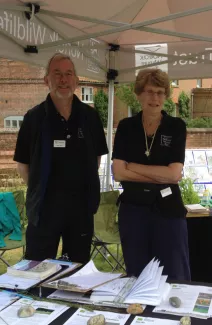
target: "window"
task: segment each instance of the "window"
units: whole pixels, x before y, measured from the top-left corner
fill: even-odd
[[[20,128],[21,125],[23,120],[23,116],[8,116],[10,117],[6,117],[4,120],[4,128]]]
[[[197,79],[197,83],[196,87],[199,88],[203,87],[202,86],[202,79]]]
[[[82,87],[82,101],[85,102],[93,103],[93,88],[91,87]]]
[[[178,87],[179,85],[179,80],[172,80],[171,85],[174,87]]]

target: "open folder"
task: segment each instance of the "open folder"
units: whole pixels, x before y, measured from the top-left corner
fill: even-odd
[[[49,298],[62,300],[66,301],[84,303],[89,304],[123,308],[132,303],[139,303],[143,305],[147,305],[157,306],[169,294],[170,286],[167,282],[166,284],[167,276],[162,274],[163,268],[157,260],[153,259],[143,270],[138,278],[132,277],[118,278],[92,289],[92,293],[83,294],[82,292],[73,292],[63,291],[63,288],[57,287],[57,290],[49,296]]]
[[[127,303],[125,304],[137,303],[156,306],[159,305],[163,298],[166,297],[170,289],[170,285],[166,283],[167,277],[166,275],[162,275],[163,270],[163,266],[159,266],[160,262],[157,260],[153,259],[143,270],[138,278],[133,277],[129,278],[118,279],[106,284],[93,289],[90,299],[93,301],[108,301],[116,303]]]
[[[53,288],[70,291],[77,292],[86,292],[92,290],[96,287],[101,285],[118,278],[122,276],[123,275],[122,273],[118,273],[100,272],[95,266],[92,260],[91,261],[87,263],[84,267],[77,272],[70,276],[62,279],[45,283],[44,282],[42,286]]]

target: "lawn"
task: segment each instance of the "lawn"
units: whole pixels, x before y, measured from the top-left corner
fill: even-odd
[[[16,263],[21,259],[22,255],[22,248],[18,248],[20,249],[17,249],[5,252],[4,257],[9,263],[10,265],[14,265]],[[100,254],[99,254],[95,257],[94,262],[97,268],[101,271],[103,271],[108,272],[112,270],[111,267]],[[0,188],[1,193],[2,192],[6,191],[23,190],[25,191],[26,187],[24,186],[19,186],[15,188],[7,188],[9,187]],[[117,245],[109,245],[108,247],[111,252],[116,256],[117,252]],[[0,274],[2,274],[6,272],[6,266],[0,259]],[[58,257],[61,256],[61,243],[58,250]],[[111,263],[114,264],[114,260],[110,257],[112,256],[107,256]],[[123,270],[117,269],[118,272],[123,272]]]
[[[3,257],[8,261],[10,265],[14,265],[16,263],[21,259],[22,255],[22,248],[18,248],[20,249],[16,249],[9,251],[5,252],[4,256]],[[108,272],[112,271],[110,265],[106,262],[102,256],[98,255],[94,260],[94,262],[98,270]],[[6,266],[0,259],[0,274],[2,274],[6,272]],[[109,248],[116,257],[116,245],[109,245]],[[61,256],[61,246],[60,244],[58,251],[58,256]],[[113,262],[112,258],[108,256],[108,258],[113,264]],[[117,271],[123,272],[123,270],[119,270],[119,268]]]

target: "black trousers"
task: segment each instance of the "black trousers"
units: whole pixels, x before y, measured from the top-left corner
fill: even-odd
[[[162,216],[153,212],[150,206],[137,206],[121,203],[119,211],[119,225],[120,235],[124,259],[128,276],[129,275],[138,276],[146,265],[155,257],[160,261],[162,266],[164,266],[163,274],[168,276],[171,280],[185,280],[190,281],[190,275],[189,254],[188,243],[187,224],[185,218],[173,218],[170,210],[170,218]]]
[[[90,254],[93,232],[93,215],[89,215],[87,212],[84,204],[78,200],[72,202],[68,202],[69,206],[60,200],[60,202],[51,201],[51,205],[46,203],[42,211],[38,227],[29,222],[26,233],[26,251],[25,258],[28,259],[41,261],[47,258],[56,258],[60,238],[62,238],[62,255],[67,254],[70,260],[74,262],[87,263],[90,259]]]

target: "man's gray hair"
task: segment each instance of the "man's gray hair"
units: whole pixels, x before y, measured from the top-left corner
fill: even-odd
[[[75,75],[77,76],[76,69],[74,64],[70,56],[62,53],[61,53],[58,52],[54,54],[49,60],[47,64],[46,69],[45,75],[46,77],[49,73],[50,66],[52,61],[56,58],[58,57],[59,59],[64,60],[65,60],[65,59],[70,61],[73,64],[74,70]]]

